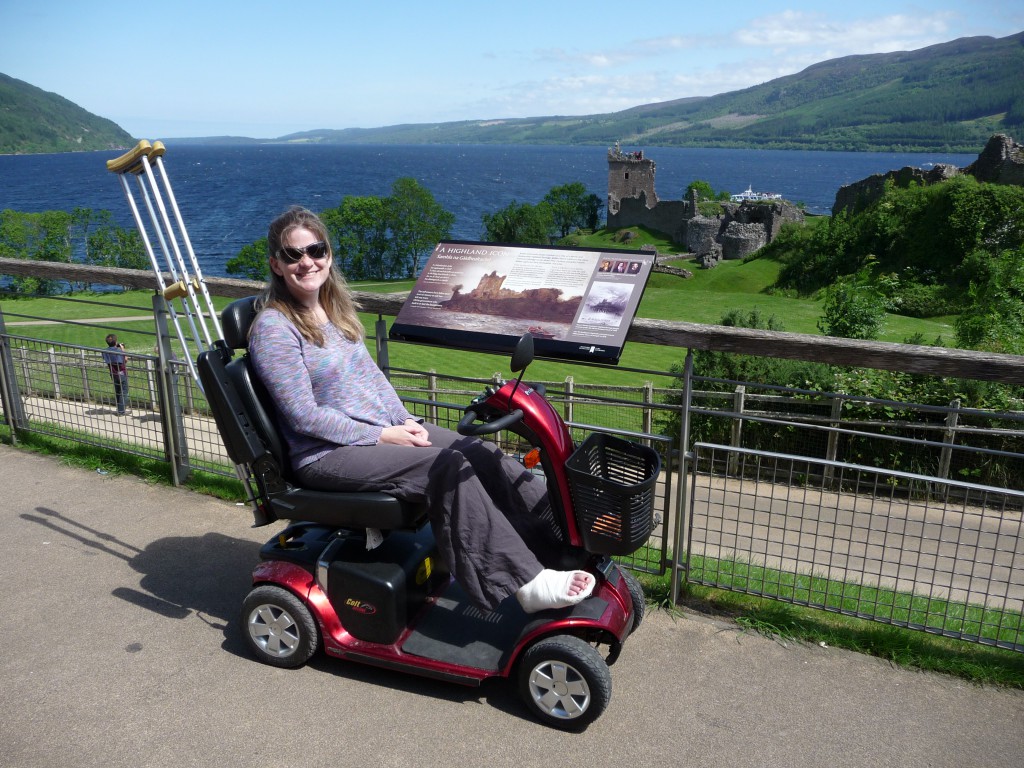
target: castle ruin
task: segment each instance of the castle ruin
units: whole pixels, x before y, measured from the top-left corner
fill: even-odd
[[[720,203],[722,214],[711,217],[701,215],[695,193],[691,192],[686,200],[659,200],[655,187],[656,164],[640,151],[623,153],[618,143],[608,153],[608,172],[607,225],[610,230],[639,226],[666,234],[674,243],[684,246],[699,258],[704,266],[712,266],[720,259],[740,259],[771,241],[786,221],[803,222],[803,212],[786,201],[727,203]]]

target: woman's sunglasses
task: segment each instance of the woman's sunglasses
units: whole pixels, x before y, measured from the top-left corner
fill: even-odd
[[[277,253],[277,258],[285,263],[292,264],[298,263],[304,256],[308,256],[314,260],[320,260],[324,258],[328,255],[328,245],[323,241],[317,241],[303,247],[299,248],[288,246],[282,247]]]

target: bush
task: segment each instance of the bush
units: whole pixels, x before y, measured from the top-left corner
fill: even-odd
[[[835,215],[826,224],[802,229],[784,227],[779,236],[761,251],[762,255],[780,261],[783,265],[775,287],[808,295],[870,266],[879,283],[879,291],[889,302],[891,311],[918,317],[959,313],[970,301],[969,286],[989,283],[992,261],[1005,251],[1014,251],[1024,246],[1024,187],[981,183],[969,176],[960,176],[938,185],[897,188],[890,182],[881,198],[860,213]]]
[[[854,339],[876,339],[882,330],[885,313],[885,303],[872,287],[847,279],[840,281],[826,289],[823,315],[816,326],[826,335]]]

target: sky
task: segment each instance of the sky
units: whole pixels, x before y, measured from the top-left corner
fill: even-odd
[[[257,0],[178,0],[168,3],[109,0],[0,0],[0,72],[64,97],[95,114],[112,120],[136,138],[233,135],[267,139],[307,130],[612,112],[643,104],[737,90],[800,71],[813,63],[847,55],[912,50],[966,36],[1004,37],[1024,30],[1024,0],[860,0],[856,2],[694,3],[678,0],[635,2],[520,0],[491,5],[457,0],[326,0],[285,2]]]

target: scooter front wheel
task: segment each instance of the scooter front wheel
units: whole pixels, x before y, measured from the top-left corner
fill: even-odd
[[[578,637],[567,635],[559,635],[540,640],[525,652],[519,665],[518,680],[520,693],[525,703],[542,722],[562,730],[580,731],[598,718],[607,707],[611,696],[611,676],[607,664],[596,649]]]
[[[646,598],[642,586],[634,575],[626,569],[620,569],[621,575],[627,587],[631,600],[634,614],[633,623],[629,633],[632,634],[640,625],[646,613]]]
[[[272,585],[260,585],[251,590],[243,602],[241,616],[245,629],[245,637],[249,646],[260,661],[273,666],[284,668],[293,668],[303,665],[316,651],[319,645],[319,635],[317,625],[309,610],[302,601],[286,589]]]

